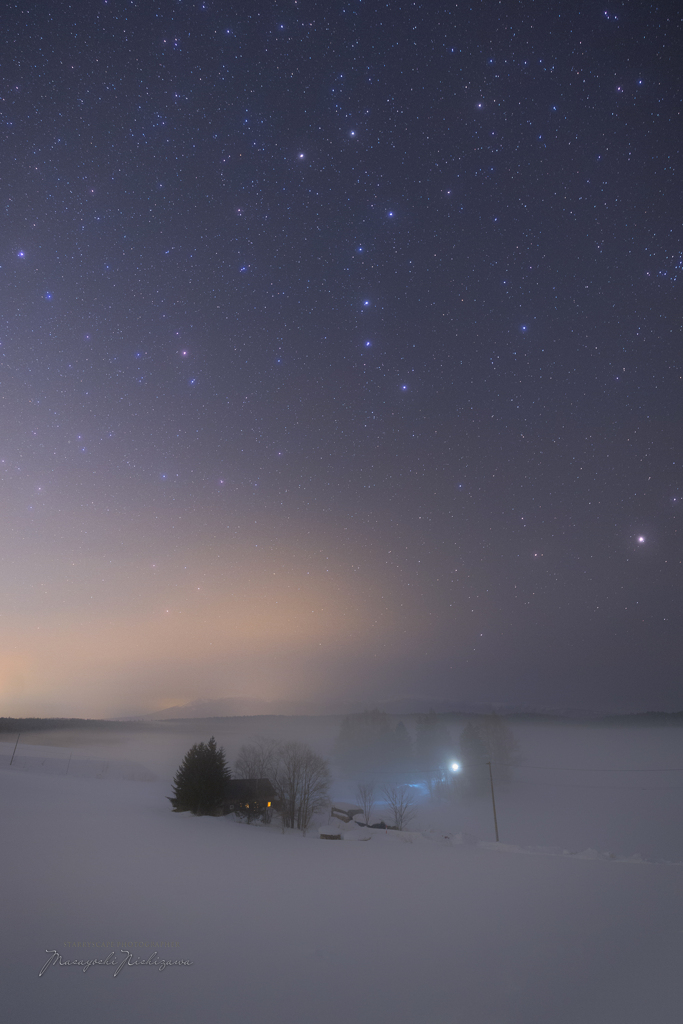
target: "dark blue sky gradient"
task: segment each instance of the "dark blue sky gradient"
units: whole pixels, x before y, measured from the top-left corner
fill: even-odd
[[[681,11],[673,4],[474,3],[128,3],[8,4],[2,26],[0,302],[1,486],[5,572],[0,592],[0,687],[7,713],[109,713],[205,696],[396,696],[609,708],[668,708],[680,705],[682,436]],[[286,592],[301,601],[299,627],[265,607],[287,605]],[[156,614],[178,615],[172,655]],[[231,633],[237,606],[248,609],[249,626]],[[131,608],[148,626],[131,640]],[[192,602],[207,581],[212,599],[200,609]],[[325,608],[327,626],[300,625]]]

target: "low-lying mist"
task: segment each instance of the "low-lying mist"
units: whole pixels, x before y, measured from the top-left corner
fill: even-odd
[[[486,741],[482,745],[481,730],[496,725],[498,747],[489,748],[500,838],[502,842],[579,849],[591,847],[620,854],[640,853],[647,858],[681,859],[683,855],[683,823],[678,812],[683,785],[683,729],[674,718],[671,724],[634,719],[584,722],[513,716],[496,720],[494,716],[422,715],[391,716],[376,712],[362,716],[257,716],[149,723],[117,723],[111,728],[85,727],[24,732],[16,749],[14,768],[55,774],[88,772],[94,777],[154,779],[170,794],[172,776],[190,746],[213,735],[233,765],[242,746],[262,738],[303,741],[332,762],[332,800],[358,803],[358,784],[374,784],[377,819],[388,816],[384,788],[398,785],[409,787],[415,807],[411,828],[467,832],[485,840],[495,838]],[[5,765],[11,757],[17,735],[0,735],[0,759]]]

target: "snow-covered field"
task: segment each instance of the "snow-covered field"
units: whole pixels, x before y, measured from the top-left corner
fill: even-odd
[[[43,745],[20,746],[22,758],[9,768],[10,744],[0,744],[3,887],[2,916],[3,1018],[16,1024],[143,1024],[259,1024],[267,1022],[398,1022],[416,1024],[679,1024],[683,1002],[683,846],[681,773],[620,775],[562,773],[554,784],[535,765],[603,767],[628,760],[635,768],[683,765],[679,729],[606,731],[573,727],[520,730],[519,739],[527,765],[498,796],[502,843],[496,848],[486,801],[448,801],[420,806],[411,837],[375,835],[370,842],[326,842],[277,829],[170,813],[168,757],[139,736],[101,752],[87,747],[75,753],[65,775],[67,751]],[[117,957],[117,966],[51,966],[39,977],[51,949],[67,960]],[[159,958],[193,962],[165,967],[126,964],[115,978],[123,947],[144,960],[156,950]],[[335,796],[353,799],[350,784],[338,779]],[[477,844],[457,842],[462,831],[480,838]],[[186,750],[187,736],[173,741]]]

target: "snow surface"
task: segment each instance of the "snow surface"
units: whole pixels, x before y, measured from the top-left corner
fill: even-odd
[[[679,1024],[683,1002],[681,790],[672,782],[605,783],[592,778],[575,788],[512,783],[500,793],[501,844],[494,844],[486,801],[422,803],[409,834],[373,831],[371,841],[347,841],[370,830],[342,825],[343,842],[319,841],[317,822],[307,837],[281,829],[170,813],[161,756],[138,740],[105,753],[104,761],[139,765],[162,776],[159,782],[55,772],[50,761],[69,754],[43,746],[44,771],[8,762],[12,744],[1,744],[0,797],[3,828],[3,1018],[16,1024],[97,1022],[101,1024],[259,1024],[271,1021],[394,1024]],[[672,763],[680,749],[679,730],[613,737],[613,746],[592,729],[526,738],[522,751],[529,765],[581,757],[596,768],[601,750],[609,763],[629,749],[639,765]],[[114,966],[53,966],[37,977],[53,948],[65,959],[101,957],[130,948],[136,956],[191,960],[191,966],[127,966],[114,978]],[[95,750],[84,746],[78,757],[96,762]],[[37,747],[23,747],[23,757],[38,758]],[[351,784],[336,780],[339,800]]]

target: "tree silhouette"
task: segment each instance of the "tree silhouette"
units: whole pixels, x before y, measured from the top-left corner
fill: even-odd
[[[185,756],[175,776],[173,784],[174,796],[168,798],[175,812],[189,811],[196,815],[214,815],[221,812],[226,796],[227,785],[231,776],[222,748],[217,748],[215,738],[211,737],[207,744],[201,742],[192,746]]]
[[[409,787],[405,786],[385,786],[383,789],[383,794],[393,814],[394,820],[394,828],[402,832],[415,816],[414,801],[414,797]]]
[[[375,786],[374,782],[360,782],[357,787],[357,797],[364,814],[366,824],[370,825],[370,817],[375,804]]]
[[[279,806],[279,812],[283,828],[296,828],[306,832],[314,813],[322,808],[327,802],[331,776],[328,762],[307,745],[296,741],[290,741],[280,746],[277,772],[274,780]]]

